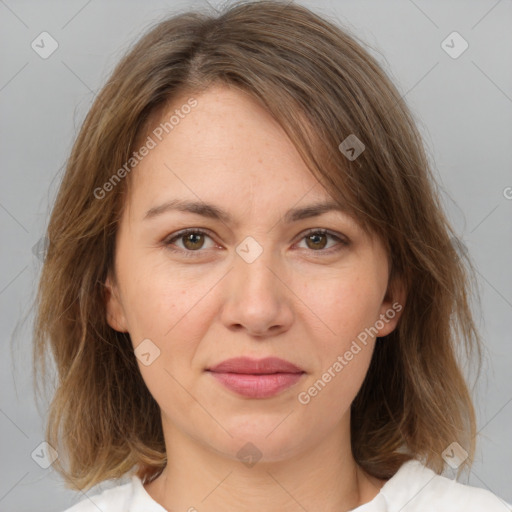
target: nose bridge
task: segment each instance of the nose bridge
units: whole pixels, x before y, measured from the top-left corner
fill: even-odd
[[[234,277],[241,290],[237,288],[237,292],[260,295],[261,293],[269,295],[267,301],[277,292],[274,274],[277,262],[274,254],[267,243],[265,248],[253,236],[247,236],[236,248],[236,255],[234,259]]]
[[[280,281],[276,276],[279,272],[280,265],[276,256],[271,249],[266,249],[252,237],[247,237],[237,246],[232,269],[230,273],[228,290],[224,306],[223,319],[226,324],[245,327],[251,334],[263,334],[270,329],[275,330],[277,325],[283,327],[290,322],[292,316],[285,286]]]

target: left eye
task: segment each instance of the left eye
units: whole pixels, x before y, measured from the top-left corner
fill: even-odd
[[[211,236],[204,230],[192,228],[178,232],[170,238],[166,239],[164,243],[170,250],[183,253],[187,256],[193,256],[193,253],[201,252],[200,249],[214,248],[214,243],[209,247],[204,247],[205,238],[212,240]],[[331,252],[332,246],[326,250],[327,241],[329,237],[338,243],[334,250],[340,250],[350,242],[324,229],[313,229],[303,234],[301,240],[306,242],[306,249],[310,249],[314,252]],[[173,247],[176,241],[182,241],[182,247],[177,246],[178,248]]]
[[[316,230],[311,230],[305,234],[301,240],[305,240],[306,242],[307,248],[312,249],[316,252],[319,252],[319,250],[328,250],[324,248],[327,244],[327,237],[333,239],[337,241],[339,245],[344,246],[348,245],[348,242],[336,235],[326,230],[322,229],[314,229]]]

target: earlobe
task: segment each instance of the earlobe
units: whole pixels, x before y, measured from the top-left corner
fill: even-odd
[[[110,274],[105,281],[105,302],[107,323],[115,330],[121,332],[128,332],[127,328],[127,324],[123,308],[118,295],[118,291],[112,280]]]
[[[389,286],[381,306],[380,312],[380,316],[376,323],[376,327],[379,332],[376,336],[382,337],[391,333],[396,327],[405,307],[407,291],[404,281],[397,277]]]

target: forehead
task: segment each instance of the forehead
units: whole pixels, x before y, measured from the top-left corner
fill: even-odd
[[[131,173],[133,203],[144,204],[178,196],[197,200],[206,199],[216,202],[238,204],[247,208],[257,202],[267,207],[287,206],[298,202],[307,195],[308,202],[320,199],[329,199],[329,194],[312,174],[279,123],[249,94],[227,86],[216,86],[200,94],[182,94],[158,113],[153,116],[144,136],[152,139],[154,146]],[[181,108],[192,98],[197,103],[192,109]],[[170,130],[170,120],[173,114],[175,123]],[[139,137],[140,144],[149,140]]]

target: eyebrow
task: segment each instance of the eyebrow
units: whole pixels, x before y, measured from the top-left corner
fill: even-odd
[[[217,206],[209,203],[192,201],[186,200],[174,199],[149,209],[142,220],[148,220],[167,212],[172,211],[188,212],[221,221],[227,224],[234,222],[230,214]],[[304,207],[289,209],[282,218],[285,223],[291,223],[308,218],[315,217],[331,211],[345,212],[346,211],[339,203],[326,201],[312,204]]]

